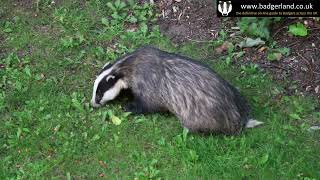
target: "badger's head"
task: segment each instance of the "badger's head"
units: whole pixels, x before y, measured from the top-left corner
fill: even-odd
[[[115,73],[113,64],[109,63],[106,63],[98,75],[94,83],[92,99],[91,100],[91,105],[94,107],[99,107],[103,105],[107,102],[116,98],[119,94],[121,90],[127,88],[127,86],[122,77],[122,76],[117,73]]]

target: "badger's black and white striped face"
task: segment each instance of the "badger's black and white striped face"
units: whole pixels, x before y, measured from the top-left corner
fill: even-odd
[[[94,83],[92,99],[91,100],[91,105],[94,107],[99,107],[103,105],[107,102],[117,97],[121,90],[122,89],[126,88],[126,85],[122,78],[119,75],[113,74],[113,64],[109,63],[108,63],[104,65],[104,66],[97,77]]]

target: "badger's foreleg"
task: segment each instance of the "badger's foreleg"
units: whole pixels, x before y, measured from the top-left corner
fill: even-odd
[[[127,104],[124,108],[124,110],[128,112],[132,112],[134,114],[146,114],[150,113],[163,112],[167,110],[163,108],[157,104],[157,102],[152,101],[152,98],[147,98],[143,96],[139,95],[141,96],[134,96],[134,101]]]
[[[151,111],[143,101],[139,98],[135,97],[133,102],[129,102],[124,108],[124,109],[126,112],[130,112],[134,114],[145,114],[154,112],[152,111]]]

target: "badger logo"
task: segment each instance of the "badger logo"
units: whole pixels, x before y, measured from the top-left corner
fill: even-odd
[[[231,1],[219,1],[218,7],[218,11],[223,15],[221,16],[228,16],[228,15],[232,10],[232,6]]]

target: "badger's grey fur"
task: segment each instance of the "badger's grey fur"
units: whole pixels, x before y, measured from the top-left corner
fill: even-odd
[[[208,67],[198,62],[185,57],[174,54],[168,53],[152,47],[144,47],[119,59],[113,64],[106,64],[98,76],[95,82],[91,103],[94,107],[98,107],[117,97],[121,90],[129,88],[134,96],[134,101],[128,104],[124,109],[137,114],[144,113],[150,113],[164,111],[169,111],[177,116],[183,126],[193,132],[218,132],[226,134],[239,134],[244,127],[253,127],[263,123],[258,121],[248,119],[250,108],[244,97],[231,85]]]

